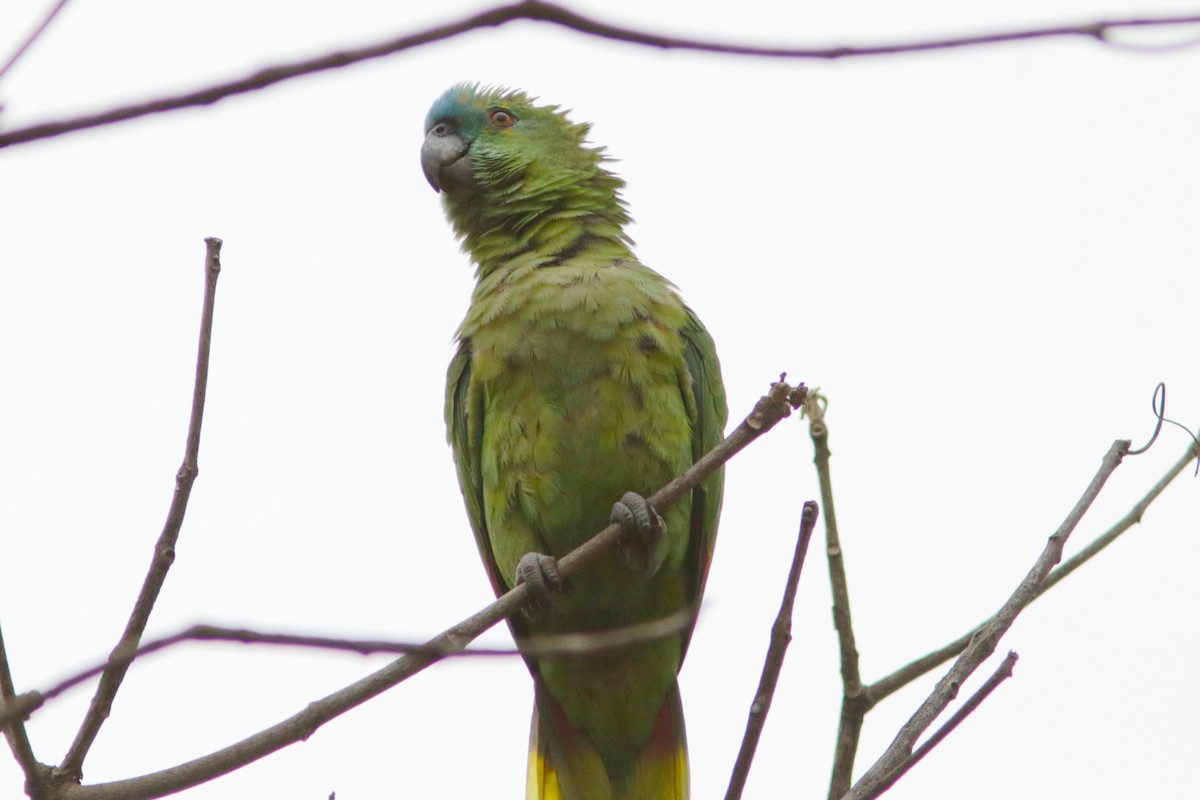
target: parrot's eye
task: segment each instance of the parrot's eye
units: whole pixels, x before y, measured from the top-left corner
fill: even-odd
[[[496,108],[488,110],[487,114],[489,121],[498,128],[506,128],[512,126],[516,121],[515,116],[507,110],[502,108]]]

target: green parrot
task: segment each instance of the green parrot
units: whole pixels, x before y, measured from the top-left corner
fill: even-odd
[[[720,441],[728,412],[713,340],[670,282],[638,261],[623,227],[631,220],[619,192],[625,183],[607,169],[603,149],[585,143],[588,127],[520,92],[460,83],[438,98],[427,115],[421,161],[427,179],[442,195],[445,213],[476,267],[477,281],[448,373],[445,405],[448,436],[478,549],[497,595],[525,580],[541,607],[509,622],[519,648],[544,635],[608,631],[690,612],[699,605],[713,550],[724,481],[720,471],[661,514],[643,500]],[[536,687],[526,797],[544,800],[651,800],[688,797],[686,740],[677,677],[692,632],[690,625],[678,633],[598,652],[545,655],[524,653]],[[555,562],[613,520],[626,525],[621,546],[563,583]]]

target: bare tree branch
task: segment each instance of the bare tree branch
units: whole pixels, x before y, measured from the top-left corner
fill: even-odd
[[[221,269],[219,256],[222,242],[215,237],[206,240],[205,287],[191,412],[183,462],[177,474],[174,494],[144,582],[124,632],[110,658],[78,733],[58,771],[59,775],[77,781],[81,775],[84,759],[110,710],[114,699],[128,668],[129,658],[122,655],[136,650],[175,555],[175,546],[183,521],[193,483],[198,473],[197,461],[206,392],[217,278]]]
[[[1140,522],[1147,509],[1176,477],[1200,455],[1200,444],[1193,443],[1141,499],[1119,520],[1101,535],[1054,569],[1039,588],[1034,598],[1040,597],[1070,574],[1103,550],[1134,525]],[[867,693],[873,705],[887,696],[962,652],[973,638],[988,623],[983,623],[952,642],[904,666],[867,687]]]
[[[738,800],[741,796],[772,701],[788,646],[791,640],[791,623],[797,589],[805,558],[818,515],[818,505],[810,500],[804,503],[798,537],[781,605],[772,628],[770,642],[760,680],[749,714],[746,729],[725,798],[729,800]]]
[[[1062,551],[1069,536],[1095,499],[1130,447],[1129,440],[1116,440],[1104,456],[1101,467],[1062,524],[1049,538],[1045,547],[1032,568],[1000,609],[974,637],[948,672],[939,680],[932,693],[905,724],[885,752],[845,796],[846,800],[861,800],[872,795],[893,770],[913,753],[913,744],[953,699],[966,679],[995,649],[998,642],[1024,608],[1034,600],[1054,565],[1061,560]]]
[[[829,60],[845,58],[910,53],[1049,38],[1084,37],[1108,44],[1111,32],[1123,28],[1200,24],[1200,15],[1122,18],[1067,25],[858,47],[766,47],[679,38],[613,25],[574,13],[563,7],[538,0],[528,0],[475,14],[460,20],[372,45],[261,69],[245,77],[180,94],[110,109],[106,111],[34,125],[0,134],[0,148],[158,113],[212,104],[229,97],[258,90],[284,81],[374,59],[455,37],[471,30],[498,26],[520,19],[550,23],[590,36],[642,46],[740,56]]]
[[[27,704],[20,702],[21,698],[17,697],[2,633],[0,631],[0,707],[3,711],[3,718],[0,723],[14,757],[20,766],[25,777],[27,790],[39,786],[43,778],[41,766],[35,757],[23,721],[28,713]],[[10,706],[14,709],[10,720]]]
[[[848,586],[834,508],[827,427],[824,417],[827,401],[822,395],[812,391],[806,401],[804,412],[810,419],[810,434],[814,447],[814,457],[824,508],[828,569],[831,583],[833,620],[838,635],[843,694],[829,790],[831,800],[842,796],[850,788],[855,757],[865,715],[872,705],[861,681],[858,657],[850,610]]]
[[[135,778],[86,786],[73,782],[56,784],[53,800],[149,800],[179,791],[233,771],[293,743],[304,740],[325,723],[411,677],[447,655],[463,650],[472,640],[503,619],[522,610],[528,599],[528,587],[523,582],[471,617],[428,641],[423,652],[404,655],[385,667],[311,704],[291,717],[230,746],[187,763]],[[666,508],[697,486],[703,479],[803,404],[807,391],[803,385],[793,388],[781,379],[758,402],[752,412],[726,438],[684,472],[646,500],[657,509]],[[558,561],[561,575],[569,577],[619,542],[624,527],[614,522]]]
[[[58,0],[39,24],[0,69],[0,80],[14,66],[40,37],[63,8],[69,0]]]
[[[1003,682],[1012,676],[1012,670],[1018,659],[1017,653],[1011,650],[990,677],[955,713],[947,722],[890,773],[883,780],[864,800],[874,800],[885,792],[953,731],[968,716]]]

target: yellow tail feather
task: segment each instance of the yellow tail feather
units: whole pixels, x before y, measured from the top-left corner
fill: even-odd
[[[610,776],[598,752],[589,742],[585,733],[571,728],[559,706],[538,685],[539,701],[535,706],[531,728],[526,800],[687,800],[689,793],[688,758],[680,697],[677,684],[668,693],[649,739],[639,751],[632,769],[628,774],[616,777]]]

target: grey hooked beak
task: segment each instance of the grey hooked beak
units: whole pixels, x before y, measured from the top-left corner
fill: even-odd
[[[468,154],[469,146],[458,134],[454,127],[446,123],[438,123],[428,132],[421,150],[421,165],[426,178],[435,191],[452,191],[457,188],[466,188],[474,183],[473,169]]]

